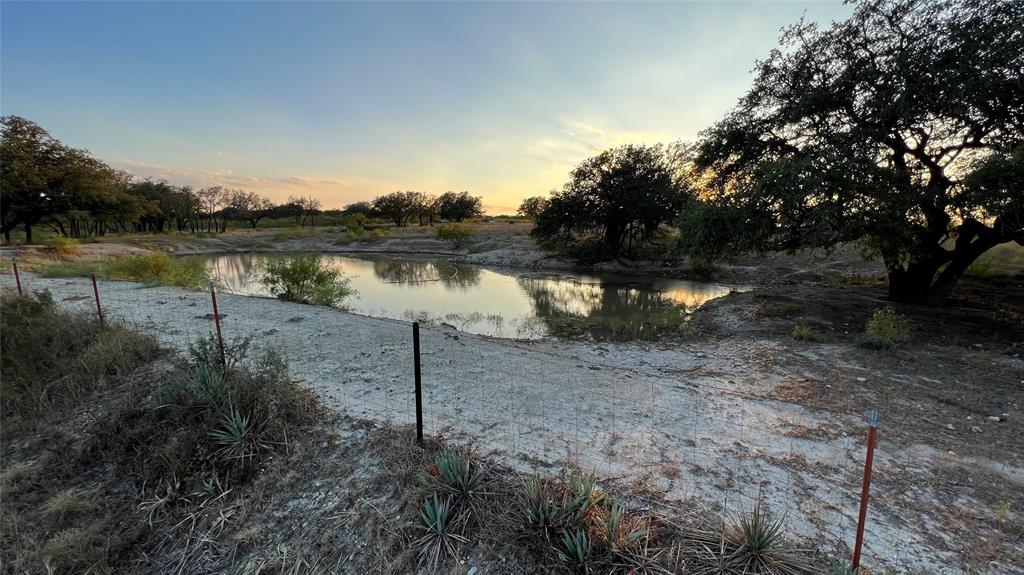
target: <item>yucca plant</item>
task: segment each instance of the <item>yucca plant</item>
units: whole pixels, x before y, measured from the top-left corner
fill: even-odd
[[[443,491],[456,496],[461,500],[469,499],[480,494],[486,471],[484,467],[478,464],[474,465],[466,455],[455,449],[445,448],[438,453],[435,459],[437,487]]]
[[[850,566],[844,562],[838,560],[834,560],[832,564],[832,575],[857,575],[857,570]]]
[[[431,498],[425,499],[421,511],[421,515],[426,533],[416,541],[416,545],[419,549],[419,561],[420,567],[427,566],[432,571],[436,571],[441,562],[446,558],[457,558],[456,545],[460,543],[464,543],[469,540],[456,532],[456,519],[452,507],[452,500],[450,496],[440,500],[435,492]]]
[[[585,520],[595,503],[599,503],[601,495],[595,491],[596,483],[596,475],[592,473],[587,476],[571,475],[567,488],[564,492],[560,506],[558,523],[566,529],[573,529],[584,526]]]
[[[587,574],[591,573],[589,562],[591,551],[591,545],[586,535],[585,530],[578,528],[571,531],[567,530],[563,532],[562,547],[557,550],[558,555],[561,560],[569,564],[572,569],[577,572]]]
[[[236,407],[228,411],[219,428],[209,432],[210,437],[219,447],[218,454],[228,460],[246,460],[252,458],[260,451],[268,447],[260,441],[258,425],[251,423],[249,416],[241,413]]]
[[[738,526],[728,538],[734,547],[726,558],[729,568],[743,573],[781,575],[793,575],[811,572],[796,556],[786,540],[782,519],[772,520],[760,499],[755,504],[751,513],[743,516],[740,520]]]
[[[538,477],[525,481],[523,488],[523,505],[527,523],[531,527],[543,531],[546,537],[550,529],[555,526],[559,515],[559,511],[554,504],[550,491],[546,483]]]
[[[229,396],[228,388],[222,371],[213,365],[207,364],[199,364],[194,366],[192,376],[197,395],[197,400],[200,404],[210,407],[220,407],[227,404]]]
[[[608,509],[606,513],[604,527],[604,534],[609,546],[613,552],[617,552],[629,546],[638,540],[648,535],[649,531],[645,526],[639,525],[630,526],[623,524],[624,510],[623,506],[618,502],[613,502]]]

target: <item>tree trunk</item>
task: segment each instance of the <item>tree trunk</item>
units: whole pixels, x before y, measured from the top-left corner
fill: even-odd
[[[32,242],[32,225],[26,222],[24,225],[26,238],[25,243],[30,245]]]

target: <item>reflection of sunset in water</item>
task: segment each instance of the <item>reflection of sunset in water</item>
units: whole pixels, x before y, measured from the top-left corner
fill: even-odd
[[[536,338],[548,335],[548,321],[569,318],[605,318],[617,321],[630,321],[660,313],[679,305],[691,311],[708,300],[729,293],[729,286],[679,280],[605,274],[530,274],[519,276],[513,273],[455,264],[442,260],[404,260],[389,258],[360,259],[326,254],[320,256],[325,263],[343,272],[358,292],[358,298],[347,303],[355,313],[405,320],[415,319],[452,325],[466,332],[499,337]],[[226,291],[267,297],[270,293],[258,281],[259,269],[267,258],[288,257],[284,254],[226,254],[206,257],[208,271]]]

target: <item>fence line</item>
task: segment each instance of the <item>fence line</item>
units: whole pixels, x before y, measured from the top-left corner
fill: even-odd
[[[899,568],[912,561],[902,545],[907,526],[898,521],[885,527],[896,534],[874,539],[872,528],[881,518],[871,511],[866,531],[864,525],[872,458],[879,464],[901,463],[905,469],[921,469],[910,451],[873,454],[877,420],[857,434],[843,434],[792,401],[679,377],[699,369],[664,371],[612,365],[584,357],[563,355],[526,344],[479,338],[441,328],[354,316],[328,309],[279,303],[263,298],[231,296],[218,301],[212,285],[208,294],[181,290],[149,290],[130,283],[92,280],[92,299],[85,280],[37,280],[58,294],[60,303],[74,307],[95,298],[98,317],[152,331],[170,341],[190,346],[215,330],[222,357],[234,336],[254,337],[303,367],[307,379],[325,393],[326,399],[356,415],[417,426],[418,438],[427,433],[473,447],[484,455],[517,468],[554,474],[566,463],[612,482],[646,481],[663,495],[646,503],[685,511],[698,501],[724,516],[735,516],[760,499],[796,525],[794,531],[806,537],[816,536],[836,553],[846,557],[865,540],[866,556]],[[268,306],[282,306],[283,313],[268,313]],[[178,314],[160,313],[173,308]]]

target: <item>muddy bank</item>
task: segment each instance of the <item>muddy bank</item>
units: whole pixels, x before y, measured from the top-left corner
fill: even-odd
[[[602,344],[552,341],[516,342],[489,339],[435,326],[423,327],[424,402],[427,432],[469,445],[518,469],[549,471],[570,462],[612,481],[645,481],[669,500],[699,499],[725,515],[735,514],[761,495],[793,530],[843,554],[853,541],[867,407],[881,408],[884,423],[866,553],[873,568],[933,572],[943,567],[1005,573],[1021,561],[1022,445],[1019,435],[1021,389],[1011,378],[1024,371],[1024,362],[1011,352],[961,356],[975,363],[920,372],[921,364],[868,355],[843,338],[799,345],[770,331],[757,333],[755,294],[737,294],[699,313],[691,340],[650,344]],[[410,324],[271,300],[221,294],[226,337],[245,336],[285,352],[295,374],[330,405],[358,417],[406,424],[414,418]],[[144,288],[128,282],[101,282],[101,293],[110,319],[129,322],[154,333],[166,344],[182,348],[212,332],[209,295],[169,288]],[[64,306],[93,310],[87,280],[55,280],[26,275],[29,289],[49,289]],[[1008,419],[992,421],[968,401],[962,408],[948,405],[997,377]],[[956,509],[972,509],[972,521],[956,520]],[[918,394],[922,387],[948,390],[942,395]],[[930,381],[937,371],[947,372],[941,386]],[[899,418],[884,415],[900,401]],[[990,363],[975,381],[971,370]],[[846,399],[836,402],[829,389]],[[851,306],[869,305],[853,298]]]

